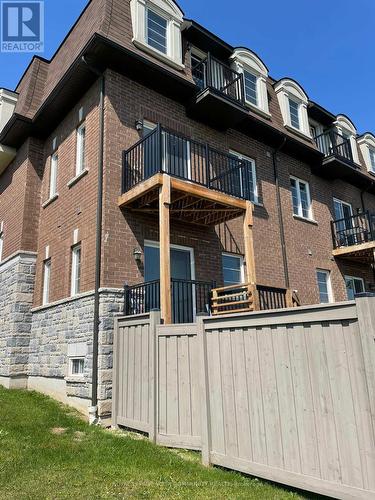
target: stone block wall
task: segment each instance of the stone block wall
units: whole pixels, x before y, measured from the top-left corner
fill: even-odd
[[[31,309],[32,305],[35,279],[35,268],[36,254],[28,252],[19,252],[0,263],[0,352],[0,382],[8,388],[19,387],[26,387],[32,318]]]
[[[90,406],[91,402],[93,316],[94,312],[94,294],[90,292],[43,307],[37,308],[32,311],[32,323],[29,360],[29,375],[32,388],[45,392],[46,383],[49,382],[50,394],[66,402],[80,401],[79,407]],[[100,417],[110,416],[111,411],[112,381],[113,337],[114,315],[122,311],[123,303],[123,292],[115,289],[101,289],[100,294],[100,313],[98,375],[98,408]],[[69,375],[69,349],[79,344],[87,346],[84,364],[84,375],[79,377]]]

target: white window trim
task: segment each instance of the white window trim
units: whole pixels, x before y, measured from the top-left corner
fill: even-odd
[[[338,133],[342,136],[344,131],[349,137],[352,152],[353,162],[360,166],[359,156],[358,154],[357,143],[357,132],[354,126],[347,117],[342,115],[338,115],[334,124]]]
[[[290,186],[292,199],[292,208],[293,214],[295,217],[310,221],[315,222],[313,216],[312,201],[310,189],[309,182],[294,176],[290,176],[290,179],[292,179],[296,181],[298,187],[297,189],[298,207],[299,213],[297,214],[294,213],[293,199],[292,192],[292,186]],[[300,188],[299,184],[300,182],[306,185],[306,190],[308,198],[309,204],[309,216],[307,217],[303,216],[302,202],[301,199]]]
[[[233,68],[238,72],[244,74],[245,70],[256,77],[257,105],[246,99],[246,92],[244,96],[246,104],[251,109],[269,118],[271,115],[269,109],[267,86],[268,70],[262,61],[252,52],[246,49],[236,49],[231,57]]]
[[[254,187],[254,199],[253,203],[258,204],[259,204],[259,197],[257,181],[256,167],[256,163],[255,160],[240,153],[236,151],[232,150],[229,150],[230,154],[242,160],[242,159],[248,161],[251,165],[252,178]],[[243,196],[243,183],[241,171],[240,170],[241,188],[241,193]]]
[[[354,276],[345,275],[344,277],[345,281],[345,287],[346,285],[346,281],[349,280],[357,281],[361,281],[363,288],[364,293],[366,289],[365,286],[365,280],[363,278]]]
[[[43,306],[49,304],[50,289],[51,267],[51,259],[49,258],[43,262],[43,287],[42,300],[42,304]]]
[[[83,174],[86,168],[85,164],[86,158],[85,152],[86,146],[85,148],[86,140],[86,121],[80,124],[76,130],[76,157],[75,178]],[[84,137],[82,134],[82,130],[84,130]]]
[[[375,136],[369,133],[367,133],[362,137],[358,139],[358,144],[365,162],[367,170],[372,174],[375,174],[375,166],[373,166],[371,160],[370,151],[373,151],[375,154]]]
[[[57,194],[57,188],[58,166],[58,151],[56,151],[51,155],[50,162],[50,169],[49,190],[49,200],[52,200]]]
[[[275,85],[275,92],[277,96],[283,118],[285,128],[305,138],[312,139],[311,135],[307,109],[308,105],[308,97],[300,86],[294,81],[286,79],[282,79]],[[293,126],[291,122],[289,103],[289,98],[298,104],[299,104],[299,109],[300,127],[299,129]]]
[[[317,274],[319,272],[324,273],[327,277],[327,284],[328,298],[329,302],[327,303],[334,303],[334,297],[331,279],[331,273],[330,271],[325,269],[317,268],[316,271],[316,285],[318,288],[318,294],[320,299],[319,285],[318,287]]]
[[[133,30],[133,42],[135,46],[155,57],[176,69],[181,70],[185,67],[182,61],[182,44],[181,29],[183,21],[183,13],[172,0],[131,0],[130,4]],[[146,21],[148,8],[167,20],[167,55],[147,43]]]
[[[244,284],[245,282],[245,271],[244,260],[244,256],[242,255],[226,252],[222,252],[222,256],[225,256],[237,258],[240,260],[240,264],[241,282],[238,284]]]
[[[71,249],[71,256],[72,254],[71,261],[71,295],[72,297],[77,295],[81,292],[77,289],[78,264],[81,266],[80,267],[79,271],[81,274],[82,260],[82,250],[81,243],[76,243]],[[80,250],[80,261],[78,261],[78,250]]]
[[[353,210],[352,204],[351,204],[340,199],[334,197],[333,200],[333,201],[342,205],[344,205],[350,208],[351,216],[353,216],[354,215]],[[334,220],[336,220],[335,218]]]
[[[69,357],[69,361],[68,376],[72,378],[81,378],[84,376],[84,372],[85,358],[84,356],[71,356],[73,357]],[[75,360],[82,361],[83,361],[83,367],[82,372],[78,373],[73,373],[73,365]]]

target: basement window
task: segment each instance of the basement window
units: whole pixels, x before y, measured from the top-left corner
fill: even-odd
[[[72,376],[82,376],[84,373],[84,365],[85,359],[83,358],[70,358],[70,362],[69,375]]]

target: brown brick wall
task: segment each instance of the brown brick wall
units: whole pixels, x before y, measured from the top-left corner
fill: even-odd
[[[3,260],[19,250],[37,251],[37,234],[39,218],[40,184],[40,178],[42,162],[41,151],[41,143],[34,139],[28,139],[18,151],[17,156],[0,177],[0,221],[4,221],[4,237]]]
[[[269,285],[285,286],[282,259],[275,186],[274,182],[271,149],[261,143],[232,130],[225,134],[216,131],[187,118],[183,107],[164,97],[113,72],[107,72],[106,141],[105,181],[106,185],[105,232],[103,280],[106,286],[122,286],[124,280],[132,284],[143,280],[141,273],[134,263],[132,253],[135,246],[142,246],[144,238],[157,239],[157,223],[150,218],[145,220],[126,211],[122,212],[117,208],[121,171],[121,152],[137,141],[140,137],[134,126],[136,119],[146,118],[183,133],[197,140],[209,142],[211,146],[226,150],[234,149],[255,159],[260,190],[264,203],[264,207],[256,207],[254,229],[257,277],[259,282]],[[332,242],[330,224],[333,211],[333,195],[353,204],[353,208],[361,207],[360,190],[341,181],[330,182],[312,175],[309,166],[288,156],[279,153],[279,163],[282,203],[291,286],[297,290],[304,303],[313,303],[318,301],[316,281],[316,268],[331,270],[336,300],[345,300],[345,291],[342,270],[332,258]],[[186,227],[172,228],[172,242],[194,247],[197,264],[200,256],[205,260],[201,265],[202,273],[197,267],[197,279],[221,279],[221,250],[243,253],[242,223],[240,219],[217,228],[218,239],[212,235],[210,229],[202,231],[205,236],[202,254],[201,235],[194,241],[189,236],[191,229]],[[294,175],[310,183],[315,224],[293,218],[289,175]],[[374,208],[374,197],[368,197]],[[367,273],[363,267],[357,272]],[[201,234],[195,228],[194,235]],[[149,236],[150,230],[154,237]]]
[[[95,84],[86,95],[68,114],[59,126],[45,142],[44,153],[44,165],[42,183],[42,197],[41,204],[47,201],[49,192],[50,164],[53,139],[57,136],[58,152],[58,175],[57,186],[58,198],[46,207],[40,209],[40,223],[38,245],[37,274],[34,301],[35,305],[40,305],[42,294],[42,272],[46,246],[49,246],[49,254],[51,258],[51,278],[50,301],[57,301],[70,295],[71,247],[74,243],[73,238],[73,233],[76,228],[79,232],[79,240],[82,246],[81,292],[89,291],[94,288],[95,266],[95,237],[97,194],[97,178],[99,127],[99,110],[98,106],[99,92],[99,85]],[[75,177],[76,142],[76,129],[79,124],[79,110],[83,106],[86,125],[86,165],[88,173],[71,187],[66,184]]]

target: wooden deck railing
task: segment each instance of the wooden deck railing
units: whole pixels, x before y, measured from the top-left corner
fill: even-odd
[[[250,283],[245,284],[235,285],[218,288],[212,290],[212,315],[216,315],[246,312],[251,311],[268,310],[300,306],[300,302],[296,293],[289,289],[272,287]]]

